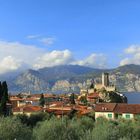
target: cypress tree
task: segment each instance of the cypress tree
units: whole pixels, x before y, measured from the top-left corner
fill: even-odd
[[[6,81],[5,80],[2,84],[2,89],[3,95],[6,101],[9,101],[8,93],[8,89]]]
[[[0,104],[1,102],[3,94],[2,91],[2,85],[0,80]]]
[[[73,92],[70,97],[70,100],[71,104],[75,104],[75,96]]]
[[[7,112],[7,108],[6,104],[9,100],[8,93],[8,89],[6,81],[5,81],[1,84],[0,85],[0,115],[2,115],[6,116]]]
[[[45,103],[45,99],[43,94],[42,92],[39,102],[40,106],[44,107]]]

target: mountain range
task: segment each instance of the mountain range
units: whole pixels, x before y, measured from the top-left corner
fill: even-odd
[[[49,92],[60,93],[75,92],[79,92],[81,88],[88,88],[90,85],[93,78],[96,83],[101,83],[101,76],[102,72],[108,72],[110,75],[110,84],[116,85],[117,89],[120,91],[127,92],[131,92],[135,91],[139,92],[140,90],[140,65],[136,65],[132,64],[131,65],[127,65],[112,69],[98,69],[92,68],[76,65],[66,65],[44,68],[38,70],[34,70],[30,69],[25,71],[21,73],[10,73],[5,75],[1,75],[0,77],[0,81],[5,80],[6,80],[8,84],[9,90],[11,93],[24,92],[29,92],[29,91],[34,93],[37,92]]]

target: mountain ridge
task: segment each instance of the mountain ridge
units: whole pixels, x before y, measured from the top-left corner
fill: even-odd
[[[90,82],[93,78],[98,82],[101,82],[101,73],[104,72],[109,72],[110,74],[110,79],[111,83],[115,84],[120,91],[140,91],[140,65],[137,65],[132,64],[128,65],[122,66],[116,68],[110,69],[100,69],[92,68],[76,65],[64,65],[52,67],[47,67],[37,70],[30,69],[18,74],[15,76],[10,76],[13,78],[8,78],[4,79],[8,82],[9,87],[9,91],[14,92],[29,92],[27,91],[36,92],[53,92],[58,91],[69,92],[70,88],[72,87],[75,91],[79,92],[80,88],[86,88],[89,86]]]

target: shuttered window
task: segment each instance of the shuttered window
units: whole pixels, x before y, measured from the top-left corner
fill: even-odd
[[[130,114],[127,114],[125,115],[126,119],[130,119]]]
[[[108,118],[112,118],[112,114],[108,114]]]

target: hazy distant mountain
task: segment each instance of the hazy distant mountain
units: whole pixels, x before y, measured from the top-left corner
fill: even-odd
[[[7,76],[3,76],[3,78],[0,77],[3,80],[7,80],[9,86],[9,90],[13,92],[17,91],[18,92],[26,91],[27,93],[28,91],[35,92],[45,92],[54,91],[54,92],[58,91],[62,92],[67,92],[70,90],[76,91],[78,92],[80,88],[85,88],[89,86],[91,81],[94,77],[95,81],[100,82],[101,80],[101,73],[104,72],[109,72],[110,74],[110,79],[111,83],[116,85],[119,90],[124,91],[140,91],[140,66],[138,65],[127,65],[119,67],[115,69],[102,70],[100,69],[95,69],[87,67],[75,65],[64,65],[62,66],[57,66],[48,68],[44,68],[37,70],[28,70],[22,73],[16,74],[12,74]]]

